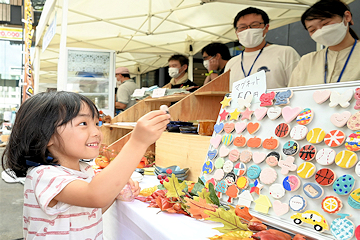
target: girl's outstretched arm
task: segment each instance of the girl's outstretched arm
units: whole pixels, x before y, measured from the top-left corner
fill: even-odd
[[[96,175],[90,183],[80,180],[76,180],[68,184],[59,194],[54,197],[54,200],[78,206],[97,208],[109,207],[119,193],[128,181],[131,175],[137,166],[149,146],[159,138],[169,122],[170,115],[164,111],[158,110],[149,113],[140,118],[137,123],[128,142],[124,146],[116,158],[102,171]]]

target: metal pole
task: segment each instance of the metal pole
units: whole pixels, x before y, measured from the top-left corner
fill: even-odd
[[[59,58],[57,73],[57,90],[59,91],[66,90],[67,75],[66,58],[67,51],[66,50],[67,30],[67,25],[68,5],[68,0],[63,0],[62,14],[61,35],[60,41]]]

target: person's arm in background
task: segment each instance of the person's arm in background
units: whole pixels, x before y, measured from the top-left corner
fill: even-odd
[[[220,75],[217,72],[217,71],[219,67],[219,59],[215,58],[209,60],[209,68],[208,70],[210,74],[205,78],[204,85],[211,81]]]
[[[122,86],[118,87],[117,96],[117,101],[115,103],[115,108],[118,109],[125,109],[130,100],[130,97],[128,91],[125,86],[126,85],[120,85]]]
[[[115,102],[115,108],[118,109],[125,109],[127,106],[128,105],[120,102]]]
[[[288,48],[285,54],[285,72],[287,83],[286,81],[285,85],[289,86],[290,80],[292,76],[292,73],[298,64],[300,59],[300,55],[296,52],[296,50],[291,47]]]

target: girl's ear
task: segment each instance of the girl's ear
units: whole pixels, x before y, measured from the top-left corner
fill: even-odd
[[[49,141],[47,145],[47,147],[49,147],[53,145],[54,143],[54,136],[52,136]]]

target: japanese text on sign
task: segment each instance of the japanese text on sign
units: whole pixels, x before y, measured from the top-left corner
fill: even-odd
[[[260,71],[247,77],[241,80],[234,82],[232,88],[232,98],[246,98],[247,94],[252,94],[253,96],[253,102],[260,102],[259,98],[260,98],[261,94],[265,93],[267,88],[266,87],[266,75],[264,70]]]

